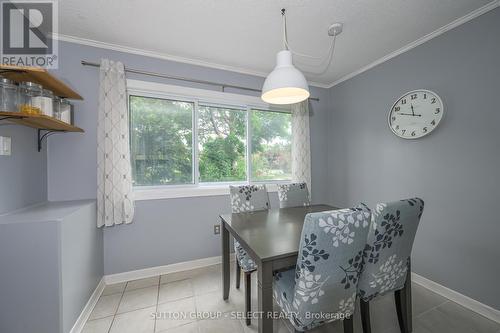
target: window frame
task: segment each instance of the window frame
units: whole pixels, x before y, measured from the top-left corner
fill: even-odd
[[[229,185],[262,184],[270,184],[268,191],[277,191],[277,184],[291,182],[286,180],[251,181],[251,135],[250,114],[252,110],[287,113],[291,112],[290,106],[278,106],[265,103],[258,97],[253,96],[173,85],[131,79],[127,79],[127,106],[129,114],[129,125],[130,123],[130,111],[129,104],[130,96],[135,96],[173,100],[185,102],[190,102],[194,104],[192,119],[192,148],[193,184],[138,186],[133,187],[135,201],[187,197],[210,196],[225,195],[229,194]],[[199,155],[198,134],[199,104],[217,107],[245,110],[246,118],[246,177],[246,181],[224,182],[199,182]]]

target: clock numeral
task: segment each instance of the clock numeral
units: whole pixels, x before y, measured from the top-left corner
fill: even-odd
[[[406,130],[404,128],[402,131],[403,136],[406,132]]]
[[[396,112],[400,111],[400,107],[398,106],[394,108],[395,113]]]
[[[393,121],[397,120],[396,119],[396,117],[394,116],[390,119]]]
[[[435,104],[436,102],[436,98],[432,98],[431,100],[431,104]]]
[[[406,99],[402,99],[401,102],[401,104],[405,105],[407,102],[407,100]]]
[[[416,136],[416,132],[414,130],[411,134],[412,137]]]
[[[413,100],[417,99],[418,95],[417,97],[417,94],[412,94],[411,96],[411,100]]]
[[[431,125],[436,125],[436,121],[434,119],[431,123]]]
[[[427,99],[427,94],[425,93],[424,92],[423,99]]]
[[[439,114],[440,112],[440,108],[436,108],[435,113],[435,114]]]
[[[398,130],[399,130],[400,126],[398,124],[395,129]]]
[[[428,129],[427,131],[427,127],[424,127],[423,129],[423,133],[427,133]]]

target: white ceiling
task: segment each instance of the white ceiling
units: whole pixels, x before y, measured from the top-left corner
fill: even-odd
[[[159,55],[174,57],[184,61],[260,75],[265,75],[275,66],[275,54],[282,46],[280,8],[285,7],[287,11],[289,43],[297,51],[319,56],[328,50],[330,39],[327,35],[327,29],[332,22],[344,22],[344,32],[338,37],[333,64],[324,75],[307,74],[307,70],[318,72],[323,68],[309,66],[314,60],[294,58],[296,65],[303,70],[311,83],[327,86],[395,51],[491,2],[491,0],[289,0],[126,0],[60,0],[59,14],[60,20],[59,34],[144,50]]]

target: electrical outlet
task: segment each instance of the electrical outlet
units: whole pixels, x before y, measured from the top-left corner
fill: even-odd
[[[0,136],[0,155],[6,156],[10,156],[11,154],[11,137],[4,137]]]
[[[221,225],[217,224],[215,225],[214,226],[214,234],[216,235],[220,234],[220,226]]]

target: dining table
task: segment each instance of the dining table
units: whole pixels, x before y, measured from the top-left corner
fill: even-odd
[[[225,214],[220,215],[221,225],[222,259],[222,279],[223,283],[222,296],[225,301],[229,298],[230,284],[230,235],[236,239],[257,265],[258,324],[258,333],[273,333],[273,273],[277,271],[294,268],[296,264],[301,239],[301,235],[305,217],[308,213],[335,210],[340,208],[320,204],[307,206],[275,209],[239,213]]]

